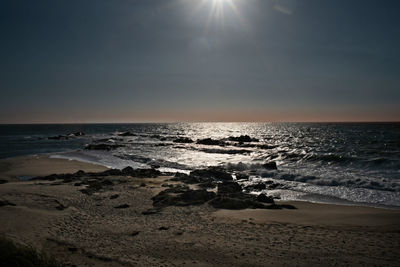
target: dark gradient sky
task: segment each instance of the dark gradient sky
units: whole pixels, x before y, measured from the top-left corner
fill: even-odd
[[[283,1],[261,0],[73,0],[53,0],[43,1],[1,0],[0,6],[0,123],[41,122],[124,122],[149,121],[400,121],[400,0],[287,0]],[[213,13],[212,6],[214,1],[218,2]]]

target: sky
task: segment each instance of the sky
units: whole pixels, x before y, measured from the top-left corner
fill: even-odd
[[[400,1],[396,0],[133,0],[25,0],[1,0],[0,8],[0,123],[58,123],[212,121],[400,121]]]

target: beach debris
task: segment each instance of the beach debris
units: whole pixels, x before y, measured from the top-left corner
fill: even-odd
[[[134,231],[129,235],[133,236],[137,236],[140,232],[138,231]]]
[[[170,228],[168,227],[162,226],[157,229],[159,230],[167,230]]]
[[[4,184],[9,182],[8,181],[3,179],[0,179],[0,184]]]
[[[195,142],[191,139],[186,137],[181,138],[183,137],[179,138],[178,138],[173,141],[175,143],[192,143]]]

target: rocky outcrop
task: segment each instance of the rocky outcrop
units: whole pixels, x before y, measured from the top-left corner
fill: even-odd
[[[152,198],[153,202],[153,206],[157,208],[161,208],[169,206],[181,206],[196,205],[200,205],[205,203],[215,197],[215,192],[209,192],[203,189],[199,190],[192,190],[187,187],[176,187],[174,188],[170,188],[163,191],[158,194]]]
[[[227,172],[222,168],[218,167],[208,167],[210,168],[195,170],[190,173],[191,176],[216,180],[228,181],[232,181],[233,179],[232,175]]]
[[[251,138],[250,136],[246,135],[242,135],[238,137],[231,136],[227,139],[230,141],[234,141],[242,143],[247,142],[259,142],[259,140],[255,138]]]

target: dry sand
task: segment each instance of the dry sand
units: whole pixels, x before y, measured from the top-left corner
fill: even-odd
[[[78,162],[39,156],[0,160],[0,179],[10,181],[0,185],[0,200],[7,200],[17,206],[0,206],[0,233],[13,240],[42,249],[56,256],[61,262],[81,266],[183,266],[291,266],[378,265],[399,266],[400,244],[400,210],[292,202],[298,210],[217,210],[207,205],[183,207],[169,207],[156,214],[143,216],[142,212],[152,207],[151,197],[161,190],[170,177],[147,178],[110,177],[110,179],[125,179],[126,183],[119,184],[91,195],[84,194],[79,191],[83,186],[61,183],[57,181],[16,181],[15,177],[21,175],[44,175],[54,173],[74,172],[80,169],[87,171],[103,171],[104,167]],[[114,208],[126,203],[128,208]]]

